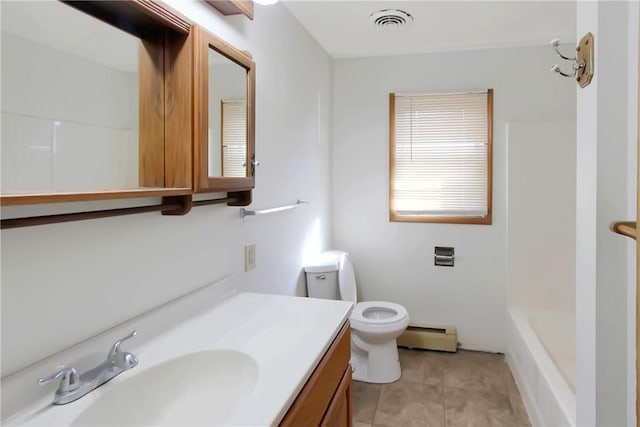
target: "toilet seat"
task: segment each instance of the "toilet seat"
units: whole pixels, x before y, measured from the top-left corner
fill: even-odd
[[[369,301],[356,304],[350,317],[351,327],[360,330],[381,330],[392,329],[406,322],[408,317],[408,312],[403,306],[394,303],[382,301]]]

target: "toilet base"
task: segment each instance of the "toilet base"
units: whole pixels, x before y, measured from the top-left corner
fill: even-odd
[[[352,339],[351,363],[353,371],[352,378],[357,381],[372,383],[390,383],[399,379],[401,375],[401,366],[400,366],[396,340],[394,339],[383,344],[367,344],[367,352],[358,346]]]

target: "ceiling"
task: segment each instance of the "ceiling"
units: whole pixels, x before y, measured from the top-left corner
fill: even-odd
[[[380,56],[459,50],[549,44],[550,40],[558,38],[563,42],[575,42],[576,22],[576,1],[480,1],[444,1],[416,0],[412,1],[390,0],[385,1],[301,0],[286,0],[282,1],[288,9],[330,55],[334,58]],[[381,9],[400,9],[412,15],[414,21],[402,28],[376,28],[370,20],[370,15]]]

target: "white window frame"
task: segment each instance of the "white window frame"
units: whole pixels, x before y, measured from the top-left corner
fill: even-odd
[[[458,224],[479,224],[488,225],[492,224],[492,180],[493,114],[493,89],[488,89],[483,91],[467,92],[471,94],[486,94],[487,106],[486,105],[487,120],[486,124],[487,138],[484,144],[486,148],[486,183],[480,182],[486,186],[486,209],[450,212],[444,210],[424,211],[397,211],[396,178],[396,97],[423,97],[431,95],[442,97],[449,95],[460,97],[466,93],[436,94],[421,93],[417,94],[402,94],[390,93],[389,98],[389,207],[389,219],[393,222],[453,223]],[[413,129],[411,133],[413,139]]]

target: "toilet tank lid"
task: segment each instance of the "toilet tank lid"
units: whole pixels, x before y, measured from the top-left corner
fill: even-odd
[[[325,253],[321,253],[310,259],[304,267],[305,273],[324,273],[329,272],[338,271],[339,267],[339,258],[333,255]]]

